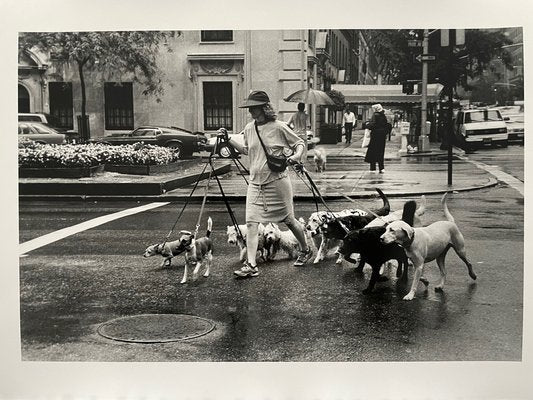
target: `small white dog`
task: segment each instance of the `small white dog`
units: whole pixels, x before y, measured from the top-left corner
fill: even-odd
[[[142,256],[149,257],[156,255],[160,255],[165,257],[161,267],[170,266],[172,258],[184,252],[185,252],[185,268],[183,277],[180,283],[186,283],[188,279],[188,271],[189,267],[195,265],[193,273],[193,278],[195,281],[204,260],[206,265],[206,270],[203,276],[208,277],[210,273],[210,269],[212,261],[213,244],[210,236],[212,229],[212,220],[209,216],[207,226],[207,231],[204,237],[196,239],[194,233],[187,231],[181,231],[179,240],[152,245],[147,248]]]
[[[315,171],[318,172],[322,172],[326,170],[326,166],[327,158],[325,149],[316,147],[314,150],[314,155],[313,159],[315,164]]]
[[[290,230],[282,231],[276,223],[270,223],[265,226],[264,235],[264,239],[266,244],[271,250],[272,257],[273,259],[279,250],[283,250],[292,259],[297,258],[300,247],[298,240]],[[305,235],[307,245],[315,252],[316,247],[309,231],[305,230],[305,220],[301,217],[297,220],[300,225]]]
[[[246,247],[245,243],[242,239],[238,237],[236,227],[232,225],[227,227],[227,242],[231,245],[238,246],[240,250],[239,258],[242,263],[246,259]],[[266,261],[272,259],[271,250],[268,246],[265,245],[264,234],[265,226],[259,222],[258,229],[258,246],[257,250],[261,253],[261,257]],[[247,234],[247,228],[246,224],[242,224],[238,226],[244,240],[246,240]]]

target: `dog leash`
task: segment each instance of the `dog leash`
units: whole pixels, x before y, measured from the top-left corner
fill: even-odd
[[[196,189],[204,173],[207,168],[208,164],[206,163],[194,186],[182,208],[180,212],[171,229],[167,235],[163,243],[164,244],[168,241],[183,213]]]
[[[239,227],[238,221],[237,220],[225,193],[222,187],[220,180],[215,173],[214,176],[218,186],[229,215],[238,237],[246,246],[246,240]],[[209,158],[209,163],[211,166],[211,171],[215,170],[214,169],[213,161],[213,157],[214,149]],[[248,185],[248,181],[243,177]],[[218,137],[217,142],[218,144]]]
[[[194,236],[197,237],[201,221],[207,198],[208,193],[209,191],[209,187],[213,171],[213,168],[211,168],[207,181],[205,188],[204,194],[197,222]]]
[[[294,162],[289,164],[294,164],[293,168],[296,173],[300,172],[305,175],[309,182],[310,183],[313,195],[316,193],[318,197],[328,212],[336,222],[338,222],[342,229],[348,234],[349,230],[342,221],[337,218],[334,213],[328,206],[320,192],[320,191],[307,170],[303,164]]]

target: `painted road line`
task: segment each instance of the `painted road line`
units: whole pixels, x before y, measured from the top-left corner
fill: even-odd
[[[95,218],[85,222],[50,233],[23,243],[19,244],[19,255],[23,255],[28,252],[75,234],[98,226],[124,217],[142,212],[169,204],[169,202],[155,202],[149,204],[124,210],[111,214]]]
[[[511,175],[504,172],[497,166],[489,165],[472,160],[465,157],[458,157],[475,165],[479,168],[484,170],[496,177],[500,181],[505,183],[519,192],[524,197],[524,183]]]

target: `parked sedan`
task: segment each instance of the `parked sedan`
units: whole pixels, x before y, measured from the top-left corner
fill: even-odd
[[[518,142],[524,144],[524,106],[504,106],[499,108],[500,112],[502,115],[506,123],[509,136],[509,141]]]
[[[233,151],[238,157],[239,152],[235,148],[231,149],[229,147],[226,143],[219,142],[218,147],[214,153],[224,158],[227,158],[231,156]],[[203,149],[211,153],[217,141],[217,136],[213,136],[208,139]],[[241,133],[229,134],[229,138],[238,143],[244,146],[244,131],[239,132]],[[314,135],[312,131],[308,130],[307,133],[308,146],[308,150],[312,149],[318,141],[314,139]]]
[[[142,126],[128,133],[114,134],[96,139],[90,141],[114,145],[131,144],[142,142],[149,144],[172,148],[177,152],[179,158],[183,158],[190,157],[193,152],[198,152],[205,144],[207,140],[203,134],[197,133],[196,134],[181,128],[175,127],[149,126]]]
[[[34,141],[38,143],[47,144],[62,144],[66,142],[65,135],[58,132],[54,129],[43,124],[38,122],[18,122],[18,132],[19,138],[26,138]]]

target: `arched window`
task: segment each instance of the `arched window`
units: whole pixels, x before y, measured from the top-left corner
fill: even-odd
[[[19,84],[18,87],[18,112],[21,113],[29,113],[30,111],[30,96],[28,91],[24,86]]]

